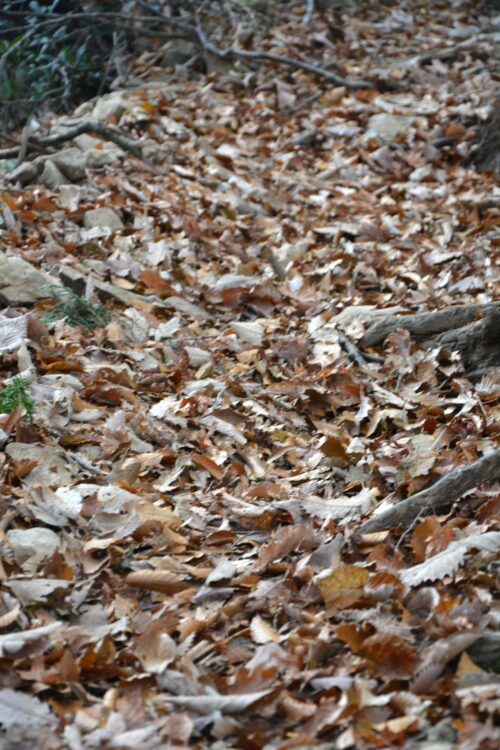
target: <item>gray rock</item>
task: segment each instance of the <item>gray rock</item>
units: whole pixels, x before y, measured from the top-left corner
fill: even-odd
[[[87,211],[84,216],[84,225],[86,229],[100,228],[103,229],[109,229],[113,232],[123,229],[124,225],[117,213],[111,209],[103,207],[104,208],[98,208]]]
[[[120,147],[113,143],[104,141],[88,134],[81,134],[74,139],[74,143],[84,154],[86,165],[89,169],[99,168],[112,164],[121,159],[126,154]]]
[[[389,142],[393,141],[398,134],[407,131],[411,124],[412,120],[408,117],[395,115],[385,113],[382,113],[371,116],[368,123],[368,131],[374,133],[384,141]]]
[[[28,305],[48,296],[43,287],[57,283],[51,276],[33,267],[30,263],[19,257],[0,253],[0,306],[19,305]]]
[[[126,96],[123,92],[117,91],[105,96],[99,97],[92,110],[91,118],[105,122],[110,116],[119,120],[123,113],[130,109],[133,104]]]
[[[99,169],[105,166],[113,164],[120,160],[124,155],[123,150],[116,146],[112,148],[107,148],[100,150],[93,148],[85,152],[85,161],[88,168],[93,169]]]
[[[7,175],[7,179],[12,182],[18,182],[23,185],[28,184],[36,180],[38,173],[36,165],[32,162],[23,162]]]
[[[72,182],[77,182],[85,177],[87,164],[86,163],[85,154],[79,148],[73,147],[62,150],[55,154],[51,155],[51,160],[60,171]]]
[[[63,184],[67,183],[67,179],[63,173],[59,169],[49,158],[44,161],[43,171],[39,180],[48,188],[53,190]]]
[[[59,548],[59,538],[56,533],[44,527],[32,527],[24,530],[18,529],[13,529],[7,532],[7,536],[9,543],[13,549],[17,563],[21,565],[27,560],[37,554],[43,553],[43,557],[49,557]]]

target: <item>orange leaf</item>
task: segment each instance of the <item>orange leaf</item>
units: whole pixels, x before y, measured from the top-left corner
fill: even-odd
[[[134,587],[158,592],[168,594],[174,594],[184,590],[190,588],[191,584],[180,579],[171,572],[165,571],[142,570],[133,572],[127,575],[125,580],[128,585]]]
[[[391,678],[400,678],[411,677],[414,673],[420,658],[416,651],[406,640],[394,635],[382,632],[376,634],[365,640],[359,651],[360,655],[369,660],[380,673]]]
[[[199,468],[205,471],[210,474],[213,478],[219,481],[224,477],[225,470],[209,457],[205,455],[200,455],[196,454],[192,456],[192,462]]]
[[[40,461],[37,459],[22,459],[13,462],[12,467],[13,471],[18,478],[21,479],[29,474],[34,468],[40,464]]]
[[[44,365],[44,369],[48,372],[60,373],[77,372],[83,372],[84,370],[83,366],[79,361],[66,359],[60,359],[55,361],[48,364]]]
[[[358,654],[365,640],[373,634],[374,630],[373,626],[368,624],[361,626],[356,625],[352,623],[340,623],[337,627],[335,632],[338,638],[347,644],[353,653]]]
[[[139,275],[139,279],[143,282],[147,289],[152,291],[159,296],[175,296],[177,291],[166,281],[162,278],[158,270],[145,270]]]
[[[364,587],[369,578],[369,574],[367,570],[353,565],[348,565],[342,564],[331,573],[324,578],[320,578],[316,581],[317,585],[320,590],[327,607],[335,607],[338,609],[345,609],[356,605],[357,602],[365,596],[365,592]]]

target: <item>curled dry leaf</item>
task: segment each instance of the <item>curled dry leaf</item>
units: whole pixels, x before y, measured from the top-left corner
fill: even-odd
[[[245,694],[193,696],[186,695],[166,696],[162,699],[167,705],[170,704],[184,708],[188,708],[200,714],[211,714],[215,711],[220,711],[223,713],[238,713],[245,710],[254,703],[267,696],[272,691],[268,690],[263,690]]]
[[[275,628],[263,619],[260,615],[256,615],[252,619],[250,626],[251,635],[254,642],[260,644],[271,642],[279,642],[281,638]]]
[[[155,591],[166,594],[175,594],[191,587],[191,584],[183,580],[171,573],[164,571],[143,570],[133,572],[128,574],[125,579],[126,583],[130,586],[146,590]]]

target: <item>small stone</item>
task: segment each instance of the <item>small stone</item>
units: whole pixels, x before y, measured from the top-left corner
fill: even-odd
[[[38,173],[36,166],[33,162],[23,162],[7,175],[7,179],[11,182],[18,182],[23,185],[33,182],[37,179]]]
[[[117,122],[125,112],[130,109],[132,105],[130,101],[126,98],[122,92],[114,92],[110,94],[100,97],[93,108],[91,118],[103,122],[107,121],[109,117],[113,117]]]
[[[384,113],[380,113],[369,118],[368,125],[368,131],[374,133],[384,141],[389,142],[393,141],[397,135],[406,131],[409,127],[411,123],[411,118]]]
[[[84,156],[87,167],[91,169],[99,169],[108,165],[114,164],[124,156],[124,151],[117,146],[112,147],[114,148],[107,148],[100,150],[94,148],[85,152]]]
[[[117,213],[111,209],[103,207],[105,208],[98,208],[87,211],[84,216],[84,225],[86,229],[91,229],[95,228],[108,229],[114,232],[123,229],[124,225]]]
[[[44,558],[50,557],[59,547],[59,538],[56,533],[44,527],[33,527],[24,530],[18,529],[13,529],[7,532],[7,538],[14,552],[17,563],[21,565],[27,560],[35,555],[42,553]]]
[[[62,173],[72,182],[77,182],[85,177],[86,171],[86,163],[85,156],[79,148],[72,147],[60,151],[51,155],[51,160]]]
[[[58,283],[54,278],[36,268],[20,257],[0,253],[0,306],[29,305],[47,296],[46,287]]]
[[[67,178],[50,159],[45,159],[43,171],[41,175],[40,180],[47,188],[52,189],[58,188],[61,185],[67,183]]]

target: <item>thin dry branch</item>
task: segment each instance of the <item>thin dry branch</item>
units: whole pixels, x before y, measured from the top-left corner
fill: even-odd
[[[306,0],[306,11],[303,18],[303,25],[305,26],[309,25],[311,21],[315,11],[315,0]]]
[[[434,48],[418,54],[410,58],[409,62],[418,65],[422,65],[433,61],[434,60],[445,60],[450,59],[464,50],[473,47],[477,42],[487,40],[489,36],[481,34],[479,34],[451,46]]]
[[[337,86],[343,86],[348,89],[367,88],[393,88],[392,84],[385,82],[380,82],[362,79],[356,80],[346,79],[324,68],[299,60],[261,50],[248,50],[232,47],[221,49],[210,42],[198,21],[196,28],[198,40],[204,50],[221,59],[233,59],[237,58],[256,61],[265,60],[309,72],[333,83]]]
[[[500,449],[493,451],[469,465],[458,469],[442,477],[431,486],[411,496],[384,512],[365,522],[358,530],[362,533],[370,533],[409,525],[419,515],[433,512],[448,506],[467,492],[483,482],[500,480]]]
[[[27,151],[45,149],[67,142],[84,133],[92,133],[101,137],[115,144],[139,159],[143,159],[141,146],[135,141],[115,130],[104,126],[100,123],[93,120],[79,122],[76,126],[70,128],[64,133],[35,138],[31,137],[26,141]],[[0,150],[0,159],[14,158],[18,156],[21,146]]]

